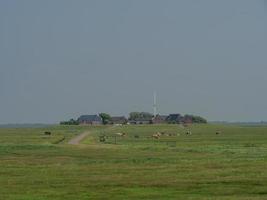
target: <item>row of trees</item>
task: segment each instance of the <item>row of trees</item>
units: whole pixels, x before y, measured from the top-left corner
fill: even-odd
[[[189,115],[185,115],[184,118],[187,119],[191,119],[192,121],[192,123],[207,123],[207,120],[204,118],[199,116]]]
[[[60,122],[60,125],[79,125],[78,121],[73,119],[68,120],[70,121],[64,121]]]
[[[129,120],[150,120],[154,117],[153,116],[151,113],[143,112],[131,112],[129,115]],[[187,115],[182,116],[181,118],[181,122],[185,122],[187,120],[193,123],[207,123],[207,120],[204,118],[199,116],[191,115],[185,114]]]
[[[150,120],[154,117],[153,116],[151,113],[145,112],[131,112],[129,115],[129,120]]]

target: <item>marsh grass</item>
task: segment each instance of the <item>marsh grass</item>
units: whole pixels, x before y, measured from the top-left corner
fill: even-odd
[[[247,127],[212,125],[199,125],[188,127],[193,134],[189,136],[184,134],[186,130],[178,126],[172,125],[165,125],[149,126],[102,127],[54,127],[46,128],[54,133],[51,138],[42,137],[44,129],[0,129],[0,199],[14,200],[75,199],[213,199],[226,200],[231,199],[235,200],[244,199],[267,199],[267,127]],[[74,146],[66,144],[68,139],[84,131],[90,130],[91,134],[84,140],[82,145]],[[118,144],[99,142],[99,135],[104,134],[112,137],[117,132],[126,132],[127,136],[118,140]],[[181,134],[179,136],[162,138],[156,141],[149,136],[158,131],[173,132]],[[52,144],[63,136],[67,139],[59,144]],[[175,146],[167,145],[170,141],[175,142]],[[218,130],[222,131],[220,135],[214,134]],[[138,134],[139,140],[133,137]]]

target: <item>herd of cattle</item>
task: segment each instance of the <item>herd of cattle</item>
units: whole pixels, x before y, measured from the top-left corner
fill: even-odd
[[[156,133],[151,135],[152,138],[156,139],[160,139],[162,137],[167,137],[180,136],[180,134],[178,133],[168,133],[162,132],[158,132]],[[127,136],[127,134],[125,133],[115,133],[115,135],[123,137]],[[192,132],[191,131],[187,131],[186,130],[185,135],[192,135]],[[216,134],[217,135],[221,134],[221,131],[216,131],[215,135]],[[136,138],[139,138],[139,136],[137,135],[133,136]]]
[[[180,134],[178,133],[168,133],[162,132],[158,132],[156,133],[151,135],[150,137],[154,139],[160,139],[162,137],[169,137],[180,136]],[[122,137],[124,137],[128,135],[125,133],[115,133],[115,135]],[[107,136],[100,136],[100,141],[103,142],[106,140]],[[45,131],[44,134],[48,136],[50,136],[52,133],[49,131]],[[186,130],[185,135],[192,135],[192,132],[191,131],[187,131]],[[221,133],[221,131],[216,131],[216,135],[222,134]],[[139,135],[134,135],[134,138],[140,138]]]
[[[167,137],[180,136],[180,134],[178,133],[174,134],[176,133],[168,133],[162,132],[158,132],[156,133],[152,135],[151,134],[151,138],[155,139],[159,139],[163,136]],[[100,142],[105,142],[108,137],[109,136],[100,136]],[[114,134],[120,137],[124,137],[128,135],[125,133],[116,133]],[[44,133],[46,136],[50,136],[53,134],[49,131],[45,131]],[[185,132],[186,135],[192,135],[192,132],[190,131]],[[140,138],[140,136],[138,135],[134,135],[134,138]],[[218,134],[221,132],[216,132],[216,134]]]

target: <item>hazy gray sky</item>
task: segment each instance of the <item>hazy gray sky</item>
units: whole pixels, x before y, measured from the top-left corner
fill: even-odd
[[[211,120],[246,121],[267,120],[267,8],[265,0],[66,0],[0,0],[0,123],[42,122],[47,123],[55,122],[84,114],[92,114],[105,111],[113,115],[126,114],[131,111],[147,111],[152,112],[153,90],[158,92],[159,113],[189,113],[201,115]]]

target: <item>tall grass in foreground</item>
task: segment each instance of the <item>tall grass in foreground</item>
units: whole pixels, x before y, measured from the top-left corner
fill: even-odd
[[[142,126],[105,127],[51,127],[44,129],[0,129],[0,199],[14,200],[79,199],[198,199],[241,200],[239,199],[267,199],[267,127],[247,127],[212,125],[200,125],[192,126],[185,129],[176,125],[164,125],[152,126],[144,125]],[[77,146],[67,145],[68,139],[84,131],[91,131],[90,136],[83,141],[83,145]],[[128,136],[119,139],[117,144],[99,142],[99,135],[104,134],[112,137],[116,132],[125,132]],[[174,137],[168,137],[155,140],[150,135],[159,131],[178,134]],[[44,130],[50,130],[53,134],[51,138],[43,138]],[[67,139],[59,144],[53,144],[61,135]],[[174,146],[168,145],[165,140],[176,142]],[[192,135],[184,134],[187,129],[191,131]],[[218,135],[214,134],[217,130],[222,132]],[[139,135],[139,139],[135,139],[135,135]]]

